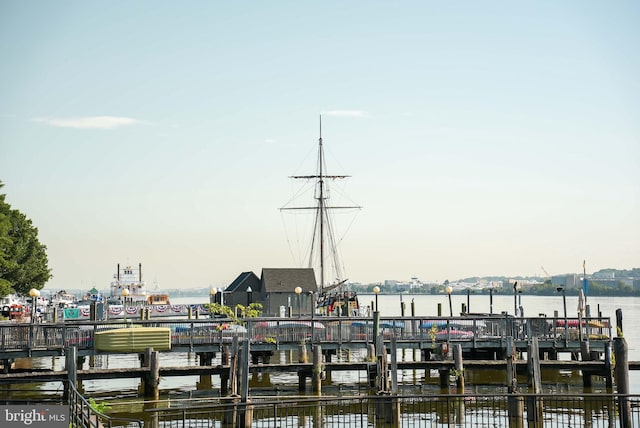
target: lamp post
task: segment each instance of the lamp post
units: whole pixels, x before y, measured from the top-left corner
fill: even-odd
[[[300,319],[301,315],[301,308],[300,295],[302,291],[302,288],[298,286],[294,289],[294,290],[297,296],[298,310],[298,316]]]
[[[452,291],[453,291],[451,286],[447,286],[445,289],[446,293],[447,293],[448,297],[450,312],[450,317],[452,317],[453,316],[452,305],[451,295]]]
[[[563,301],[563,308],[564,312],[563,313],[565,320],[565,329],[567,328],[566,324],[567,320],[567,312],[566,297],[565,288],[562,286],[558,286],[557,289],[558,292],[562,293]]]
[[[248,302],[247,306],[251,305],[252,301],[252,289],[250,285],[247,289],[247,298]]]
[[[217,289],[213,287],[210,290],[210,304],[212,304],[216,303],[216,297]]]
[[[31,318],[31,323],[34,323],[36,318],[36,302],[39,296],[40,296],[40,292],[38,289],[32,288],[29,292],[29,297],[30,295],[32,301],[31,310],[31,315],[30,320]]]
[[[379,311],[378,300],[378,294],[380,291],[380,287],[376,286],[373,289],[373,291],[375,295],[375,306],[374,311],[378,312]]]
[[[128,297],[130,293],[128,289],[127,288],[123,288],[121,294],[122,294],[123,302],[123,314],[125,322],[126,320],[126,313],[127,309],[126,305],[127,301],[127,297]]]

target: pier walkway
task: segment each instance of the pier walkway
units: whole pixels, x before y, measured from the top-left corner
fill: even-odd
[[[603,354],[610,346],[612,334],[610,318],[560,318],[540,317],[516,318],[509,316],[494,315],[490,316],[437,317],[384,317],[376,324],[373,318],[296,317],[292,318],[251,318],[242,320],[242,326],[232,325],[227,319],[203,319],[82,321],[34,324],[9,322],[0,324],[0,362],[7,372],[9,362],[17,358],[45,356],[62,356],[68,347],[77,347],[79,357],[111,353],[94,349],[94,335],[98,332],[126,327],[168,327],[171,331],[170,351],[205,353],[219,352],[236,337],[250,340],[252,352],[266,354],[278,350],[297,350],[301,344],[319,344],[327,352],[348,349],[365,349],[374,342],[374,337],[383,336],[385,343],[395,338],[398,349],[421,350],[423,360],[430,360],[432,355],[442,352],[442,348],[452,344],[460,344],[467,359],[504,359],[507,337],[513,337],[515,350],[524,352],[533,337],[537,338],[541,352],[547,352],[553,360],[560,353],[576,353],[583,350],[585,341],[589,343],[590,353]]]

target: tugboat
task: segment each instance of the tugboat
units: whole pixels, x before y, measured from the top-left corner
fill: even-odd
[[[316,281],[318,285],[316,311],[319,315],[358,316],[363,315],[356,292],[349,290],[348,282],[338,252],[338,240],[336,240],[332,210],[361,210],[359,205],[329,205],[329,182],[350,177],[346,175],[329,175],[326,168],[322,134],[322,120],[320,116],[320,128],[318,144],[317,170],[315,174],[309,175],[294,175],[289,178],[311,182],[314,186],[314,204],[310,206],[291,206],[295,199],[280,209],[282,211],[305,210],[312,212],[315,218],[308,262],[308,267],[313,268],[316,275]]]

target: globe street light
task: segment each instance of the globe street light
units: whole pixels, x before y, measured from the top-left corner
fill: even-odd
[[[445,289],[446,294],[447,292],[448,297],[450,312],[450,317],[454,316],[453,315],[452,306],[451,294],[452,292],[453,291],[451,286],[448,285]]]
[[[216,303],[216,297],[217,289],[213,287],[210,290],[210,304]]]
[[[376,312],[379,311],[378,300],[378,293],[380,292],[380,288],[377,286],[376,285],[373,289],[373,291],[375,295],[375,310]]]
[[[40,292],[38,289],[32,288],[29,292],[29,296],[30,296],[32,300],[31,317],[31,322],[33,323],[35,322],[36,314],[36,302],[39,296],[40,296]]]
[[[294,289],[294,290],[297,296],[298,306],[299,311],[298,315],[300,319],[301,316],[301,310],[300,295],[302,291],[302,288],[298,286]]]

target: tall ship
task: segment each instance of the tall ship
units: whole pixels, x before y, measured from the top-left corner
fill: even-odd
[[[304,211],[312,215],[312,230],[311,239],[307,246],[308,250],[307,267],[313,268],[316,276],[317,292],[317,304],[316,313],[323,315],[356,316],[360,315],[361,310],[357,294],[349,289],[348,279],[345,274],[345,270],[340,258],[338,246],[340,242],[336,235],[336,225],[333,213],[337,210],[360,210],[361,206],[348,204],[339,204],[333,205],[330,201],[330,190],[329,183],[351,177],[347,175],[336,175],[328,174],[325,161],[324,144],[322,136],[322,116],[320,122],[317,154],[316,173],[309,175],[294,175],[289,178],[305,182],[308,186],[312,186],[313,198],[313,203],[309,205],[296,205],[299,198],[295,197],[283,207],[280,211],[299,212]],[[306,193],[302,190],[296,194]]]

